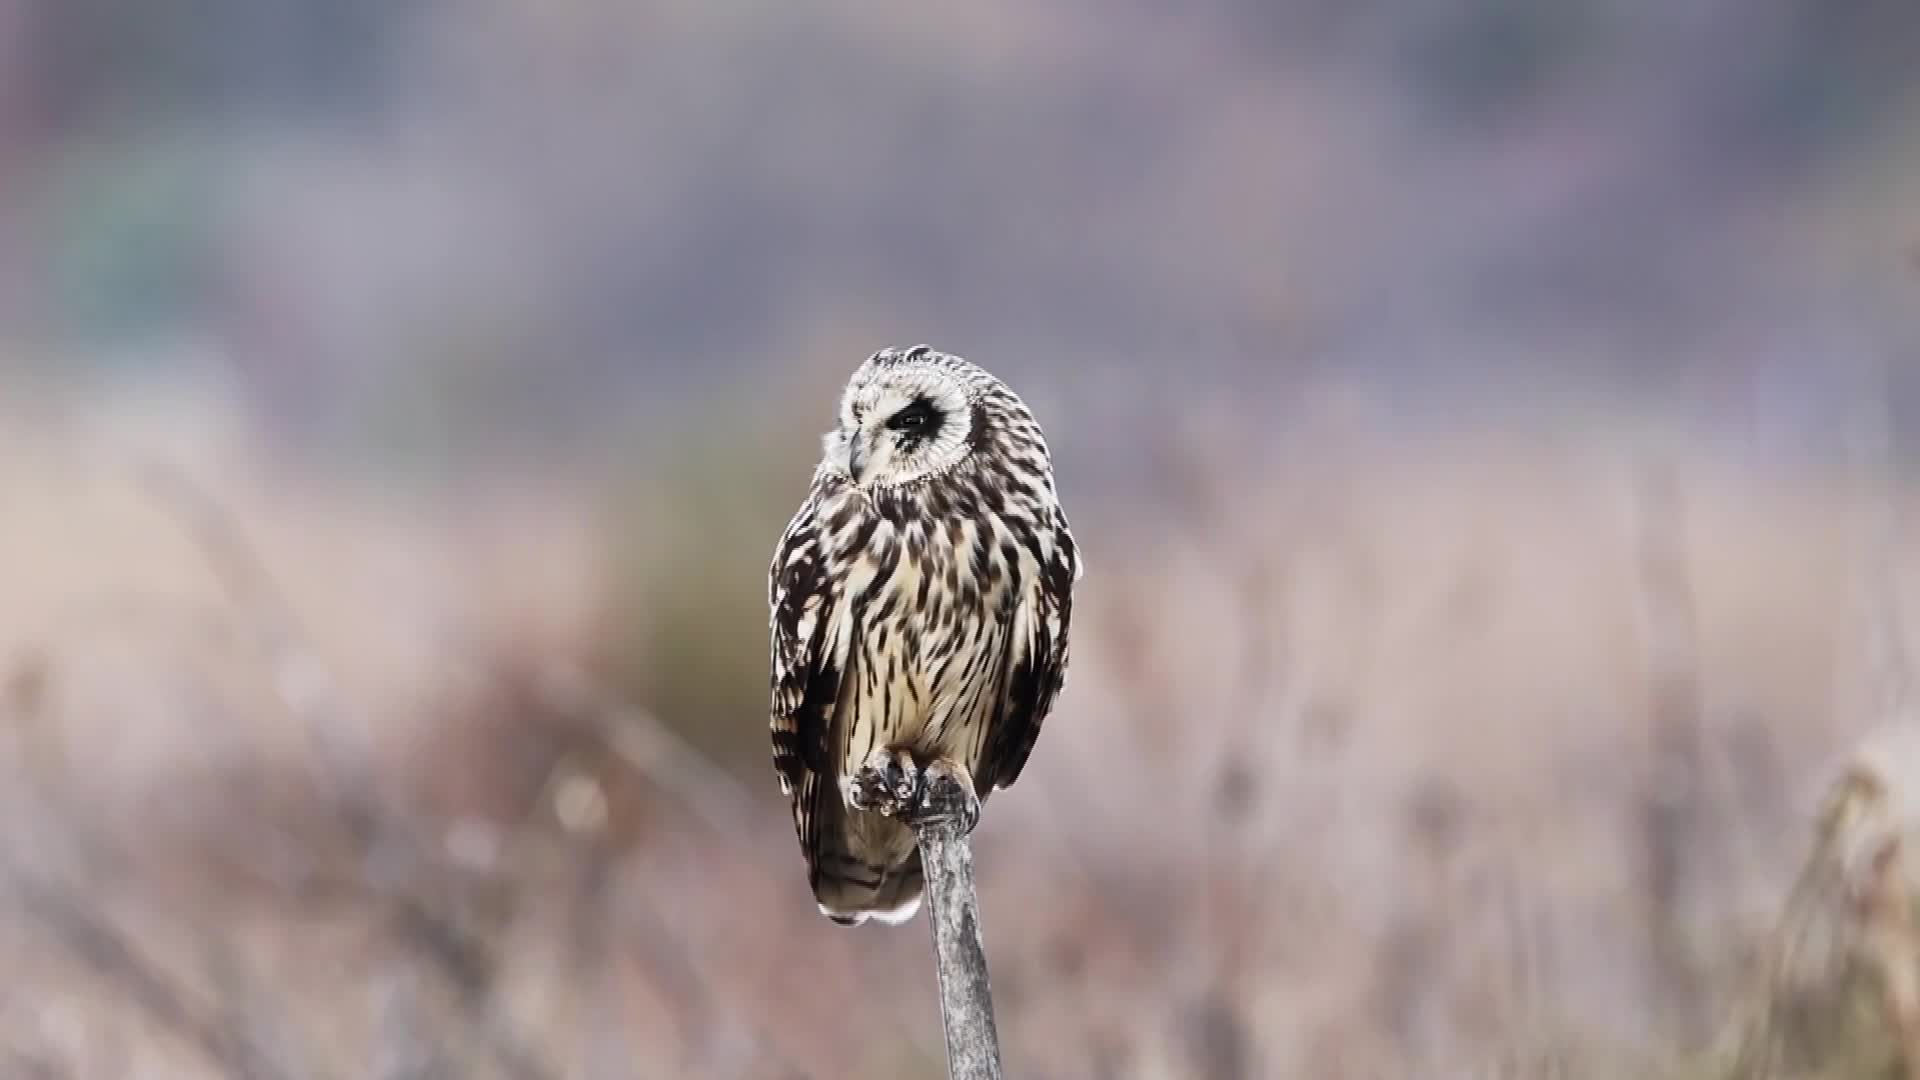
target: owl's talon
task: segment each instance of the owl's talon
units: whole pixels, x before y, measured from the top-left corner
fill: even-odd
[[[912,806],[919,784],[920,769],[908,751],[892,748],[875,748],[851,778],[846,801],[855,809],[899,817]]]
[[[981,805],[968,770],[960,764],[942,759],[930,763],[920,772],[920,789],[910,808],[901,817],[916,828],[946,822],[958,823],[961,835],[969,834],[978,823]]]

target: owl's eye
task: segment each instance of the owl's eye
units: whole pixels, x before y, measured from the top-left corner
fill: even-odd
[[[930,403],[924,400],[917,400],[891,416],[886,425],[891,429],[904,432],[924,432],[936,426],[939,419],[939,414]]]

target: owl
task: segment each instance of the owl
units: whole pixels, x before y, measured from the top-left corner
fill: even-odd
[[[840,925],[905,922],[918,910],[925,883],[913,826],[944,814],[971,832],[986,796],[1015,783],[1065,682],[1073,592],[1083,566],[1054,486],[1049,448],[1031,411],[1003,381],[962,358],[919,345],[876,351],[852,373],[807,497],[779,539],[769,570],[771,731],[774,769],[788,799],[814,897],[822,913]]]

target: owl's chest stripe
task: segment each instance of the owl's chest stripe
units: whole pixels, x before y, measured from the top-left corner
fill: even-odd
[[[956,552],[929,551],[920,559],[895,556],[879,566],[852,615],[851,693],[844,703],[839,743],[844,767],[851,768],[879,746],[899,745],[971,759],[978,756],[1004,692],[1008,636],[1001,595],[1018,574],[998,563],[989,577],[995,584],[981,588],[976,563],[984,549],[990,562],[999,555],[999,546],[973,543]],[[955,556],[963,557],[958,576],[949,572]],[[956,603],[955,577],[967,603]]]

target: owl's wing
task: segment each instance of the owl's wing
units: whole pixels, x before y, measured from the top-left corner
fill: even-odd
[[[802,791],[807,773],[827,773],[827,740],[841,673],[826,639],[838,598],[818,515],[823,492],[817,482],[809,497],[789,523],[776,548],[769,572],[770,643],[771,647],[770,724],[774,767],[784,793],[790,796]],[[797,822],[804,837],[807,823]]]
[[[1063,512],[1055,507],[1052,532],[1053,546],[1032,588],[1016,613],[1006,704],[988,740],[980,779],[981,794],[1011,786],[1018,779],[1066,677],[1074,586],[1084,570]]]

